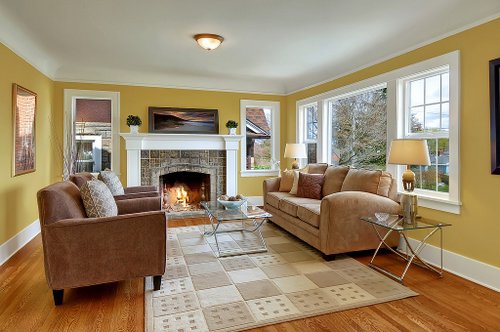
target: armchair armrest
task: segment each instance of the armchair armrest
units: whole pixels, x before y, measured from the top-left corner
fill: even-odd
[[[158,194],[159,194],[158,189],[155,187],[157,186],[134,186],[130,187],[124,188],[125,194],[137,193],[142,192],[154,192]]]
[[[122,200],[139,198],[146,197],[158,197],[160,196],[158,192],[154,192],[150,191],[151,192],[141,192],[127,193],[123,195],[115,195],[114,197],[115,201]]]
[[[279,190],[281,177],[276,177],[272,178],[266,179],[263,181],[263,191],[264,207],[266,203],[266,197],[268,192],[280,191]]]
[[[397,215],[400,211],[400,207],[398,203],[389,198],[374,194],[365,192],[351,191],[332,193],[324,197],[321,202],[321,218],[320,222],[321,246],[329,254],[369,249],[376,247],[379,241],[371,225],[359,219],[363,216],[368,216],[372,215],[376,212],[384,212]],[[397,234],[388,241],[397,246]],[[381,233],[386,233],[381,228]]]
[[[151,211],[157,211],[161,210],[161,196],[154,196],[152,197],[144,197],[125,199],[117,200],[115,199],[118,209],[118,214],[121,215]]]
[[[165,272],[166,250],[166,217],[163,211],[102,218],[64,219],[42,227],[42,235],[45,258],[47,280],[51,289],[60,289],[90,285],[145,276],[161,275]]]

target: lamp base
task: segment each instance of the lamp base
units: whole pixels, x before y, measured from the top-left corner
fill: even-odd
[[[402,207],[403,221],[404,223],[410,225],[415,225],[417,217],[418,209],[418,198],[416,194],[406,192],[401,194],[400,202]]]
[[[294,159],[294,161],[292,163],[291,168],[297,170],[295,169],[299,169],[299,164],[297,160],[298,159]]]

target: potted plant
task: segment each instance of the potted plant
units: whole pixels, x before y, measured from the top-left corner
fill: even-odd
[[[228,122],[227,120],[226,126],[229,130],[229,135],[236,135],[236,128],[238,127],[238,123],[237,122],[233,120],[229,120]]]
[[[139,116],[133,115],[129,115],[127,118],[127,126],[131,127],[130,128],[130,133],[137,134],[140,126],[142,125],[142,121]]]

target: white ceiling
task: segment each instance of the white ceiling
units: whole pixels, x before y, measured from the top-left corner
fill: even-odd
[[[37,0],[0,0],[0,41],[50,77],[56,80],[117,83],[124,84],[286,94],[372,64],[463,29],[500,16],[500,0],[494,0],[219,0]],[[200,48],[191,37],[198,33],[218,33],[226,39],[220,48],[209,52]]]

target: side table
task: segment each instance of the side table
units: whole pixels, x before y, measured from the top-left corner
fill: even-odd
[[[412,263],[428,269],[436,273],[442,278],[443,266],[443,240],[442,227],[452,226],[450,224],[438,222],[423,218],[417,219],[415,223],[411,224],[404,223],[402,218],[396,215],[392,215],[385,221],[377,219],[375,216],[360,217],[361,221],[366,222],[371,224],[378,237],[380,242],[371,259],[369,266],[382,273],[402,283],[407,272]],[[375,264],[374,261],[382,245],[406,261],[406,264],[401,275],[397,275]],[[419,255],[430,237],[438,231],[440,234],[440,268],[438,269],[421,259]],[[394,249],[387,244],[386,240],[392,232],[397,232],[404,240],[406,247],[406,252],[399,251]],[[407,237],[407,232],[426,229],[427,233],[422,240],[417,240],[418,243],[413,247]],[[382,236],[379,227],[387,230],[386,234]]]

